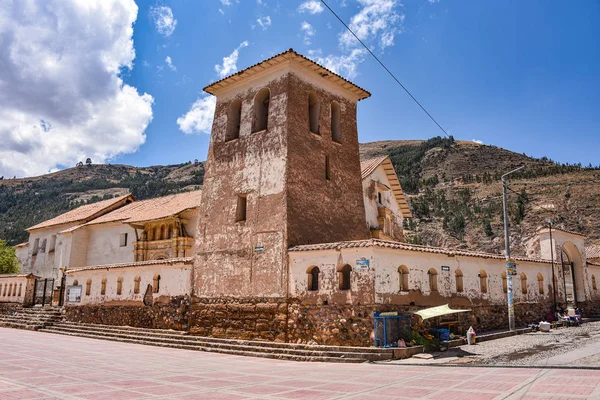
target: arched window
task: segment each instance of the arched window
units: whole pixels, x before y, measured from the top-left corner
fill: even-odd
[[[12,286],[13,286],[11,282],[9,285],[8,294],[8,296],[12,296]]]
[[[0,283],[0,295],[2,295],[3,284]]]
[[[503,293],[507,293],[507,276],[506,272],[502,272],[501,277],[502,279]]]
[[[101,295],[105,295],[106,293],[106,285],[107,279],[104,277],[101,282]]]
[[[309,107],[309,131],[316,134],[320,134],[320,103],[319,99],[316,94],[310,93],[308,101]]]
[[[165,225],[161,225],[161,234],[162,232],[161,239],[164,240],[165,240],[169,238],[168,235],[168,231],[166,226]]]
[[[340,126],[341,112],[339,103],[335,101],[331,103],[331,130],[332,140],[336,142],[341,143],[341,131]]]
[[[594,291],[597,290],[597,287],[595,275],[592,275],[592,287]]]
[[[350,290],[351,288],[351,281],[350,283],[352,267],[347,264],[338,269],[339,281],[339,289],[342,290]]]
[[[76,278],[73,282],[73,286],[78,286],[79,284],[78,280]]]
[[[86,285],[86,293],[85,291],[86,296],[89,296],[91,292],[92,279],[91,278],[87,280]]]
[[[17,294],[17,285],[18,284],[14,283],[13,288],[13,296],[16,296]]]
[[[431,292],[433,292],[438,290],[437,279],[437,270],[433,268],[432,268],[428,270],[429,282],[429,287]]]
[[[544,290],[543,275],[540,273],[538,273],[537,276],[538,284],[538,288],[539,294],[544,294]]]
[[[18,296],[21,296],[22,294],[22,283],[19,283],[18,294]]]
[[[239,138],[240,130],[241,116],[242,104],[241,100],[237,99],[230,104],[227,116],[227,129],[226,134],[225,141],[233,140]]]
[[[160,280],[161,278],[159,274],[155,274],[153,278],[153,287],[154,293],[159,293],[160,287]]]
[[[253,127],[252,132],[259,132],[267,129],[268,125],[268,120],[270,97],[270,92],[269,88],[264,88],[259,90],[255,97],[254,102],[254,112]]]
[[[3,294],[1,295],[6,296],[7,286],[7,284],[4,284],[3,289]],[[0,285],[0,288],[2,288],[2,285]]]
[[[122,293],[122,289],[123,277],[119,277],[117,280],[117,295],[121,295]]]
[[[141,280],[140,276],[136,276],[134,279],[134,294],[139,294],[140,290],[140,284]]]
[[[402,291],[408,291],[409,289],[409,270],[405,265],[401,265],[398,269],[399,283],[399,290]]]
[[[527,294],[527,277],[525,273],[521,273],[520,275],[521,283],[521,290],[522,294]]]
[[[320,271],[318,267],[316,266],[312,266],[307,269],[308,286],[308,290],[311,291],[318,291],[319,289],[319,275]]]
[[[480,270],[478,275],[480,280],[480,289],[481,293],[487,293],[487,274],[484,270]]]
[[[463,275],[462,271],[458,268],[455,272],[456,286],[456,292],[459,293],[463,292],[464,291],[463,280]]]

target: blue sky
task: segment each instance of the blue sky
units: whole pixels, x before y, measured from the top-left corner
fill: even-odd
[[[328,0],[329,4],[348,22],[449,133],[458,139],[479,141],[537,157],[548,156],[556,161],[600,165],[600,2],[591,0],[574,2],[540,1]],[[69,126],[62,137],[79,139],[57,156],[37,155],[38,163],[23,168],[0,160],[0,171],[29,174],[66,166],[89,154],[96,160],[137,165],[173,164],[195,159],[204,160],[208,149],[207,114],[211,106],[201,89],[225,73],[237,71],[291,47],[340,73],[371,92],[372,97],[360,103],[358,112],[360,142],[399,139],[425,139],[442,133],[371,57],[364,54],[330,12],[315,5],[313,0],[165,0],[137,2],[137,15],[132,5],[108,15],[118,39],[106,38],[105,50],[124,53],[115,59],[120,69],[105,78],[107,82],[122,82],[121,90],[106,96],[132,118],[114,118],[114,125],[89,129],[89,120],[79,125],[74,116],[64,119]],[[43,122],[36,132],[44,140],[61,132],[61,116],[54,115],[51,107],[31,111],[27,114]],[[24,134],[17,135],[12,127],[14,150],[25,154],[28,148]],[[111,120],[110,110],[91,115],[90,120]],[[101,109],[95,94],[84,97],[94,110]],[[126,102],[117,100],[126,87],[135,89]],[[61,31],[44,39],[48,43],[60,39]],[[133,28],[133,34],[118,29],[119,24]],[[124,51],[128,38],[133,40],[131,51]],[[115,136],[103,136],[100,131],[115,131]],[[79,72],[80,64],[74,63],[69,71]],[[101,139],[87,141],[77,135]]]

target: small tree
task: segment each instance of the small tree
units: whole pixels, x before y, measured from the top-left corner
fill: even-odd
[[[91,166],[92,162],[91,158],[87,158],[85,164],[86,162],[86,164],[88,167]]]
[[[19,272],[19,263],[15,251],[13,247],[8,246],[4,240],[0,240],[0,274],[14,274]]]

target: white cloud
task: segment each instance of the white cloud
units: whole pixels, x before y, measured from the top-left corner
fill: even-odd
[[[221,4],[224,6],[229,6],[231,5],[231,1],[229,0],[220,0]]]
[[[368,42],[379,41],[379,46],[383,49],[394,44],[394,37],[399,31],[398,23],[404,21],[404,15],[397,14],[396,9],[398,5],[397,0],[357,0],[362,7],[359,13],[353,16],[350,21],[349,28],[363,41]],[[341,45],[347,48],[355,47],[360,45],[354,36],[349,31],[345,30],[340,34],[339,40]]]
[[[168,66],[172,71],[176,71],[176,67],[172,62],[172,60],[170,56],[167,56],[165,60],[165,61]]]
[[[213,120],[216,103],[216,97],[209,95],[197,99],[192,105],[188,112],[177,119],[177,123],[179,126],[180,130],[187,134],[201,133],[210,134],[212,127]]]
[[[308,12],[306,13],[315,14],[320,13],[324,11],[324,8],[320,1],[316,0],[308,0],[306,1],[305,1],[298,7],[298,11],[301,13]]]
[[[472,142],[479,144],[483,144],[483,141],[475,139],[472,139]]]
[[[49,0],[41,3],[16,1],[4,3],[0,8],[0,102],[0,175],[11,176],[42,174],[61,166],[70,166],[87,157],[98,163],[104,162],[120,154],[136,151],[146,138],[144,131],[152,119],[152,96],[138,93],[135,87],[125,84],[119,76],[120,69],[131,69],[135,55],[132,36],[138,9],[133,0],[104,0],[79,2],[74,0]]]
[[[301,24],[301,30],[304,36],[303,41],[305,45],[310,45],[311,43],[311,38],[316,34],[316,30],[313,28],[311,24],[305,21],[304,20]]]
[[[170,7],[166,6],[157,6],[155,7],[151,7],[149,14],[154,24],[157,31],[161,34],[165,36],[170,36],[174,31],[177,24],[177,19],[175,19],[172,11]]]
[[[396,10],[399,5],[398,0],[357,0],[360,6],[360,11],[351,17],[349,26],[365,44],[372,49],[376,47],[382,50],[393,45],[395,37],[401,30],[401,25],[404,20],[404,15],[399,14]],[[316,56],[315,61],[322,64],[337,73],[351,79],[358,74],[358,67],[365,59],[366,51],[351,33],[344,28],[338,36],[341,54],[331,54],[326,57]]]
[[[337,55],[329,55],[326,57],[315,56],[315,61],[330,70],[349,79],[354,78],[357,74],[358,65],[364,61],[366,50],[357,48],[352,50],[348,54],[336,56]]]
[[[257,19],[257,23],[261,26],[263,30],[266,30],[271,24],[271,20],[270,16],[266,16],[266,17],[259,18]]]
[[[248,42],[244,41],[228,56],[223,58],[223,65],[218,65],[220,64],[215,65],[215,69],[218,74],[222,78],[233,73],[237,71],[237,62],[239,55],[239,51],[243,48],[248,46]]]

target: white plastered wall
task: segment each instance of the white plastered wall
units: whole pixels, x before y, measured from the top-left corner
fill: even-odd
[[[129,225],[119,222],[114,223],[94,224],[83,227],[82,230],[86,230],[88,235],[87,252],[85,266],[103,265],[121,263],[128,263],[134,261],[134,254],[135,230]],[[120,244],[121,234],[127,234],[127,245],[121,248]]]
[[[154,298],[162,296],[178,296],[190,294],[191,271],[192,265],[181,263],[171,264],[133,265],[129,267],[117,267],[85,270],[81,271],[72,271],[68,273],[67,286],[72,286],[75,280],[82,286],[81,303],[68,303],[72,305],[103,304],[114,302],[142,302],[149,284],[154,286],[154,275],[160,275],[159,293],[153,293]],[[138,275],[140,279],[139,293],[134,293],[135,279]],[[106,290],[104,296],[100,292],[103,278],[106,278]],[[122,288],[121,295],[117,294],[118,278],[122,278]],[[91,281],[90,294],[86,296],[86,285],[89,278]]]
[[[401,227],[402,221],[402,214],[392,190],[379,190],[375,186],[375,191],[370,195],[372,184],[378,182],[390,188],[392,188],[382,164],[380,164],[373,172],[362,181],[366,216],[368,226],[371,228],[377,228],[379,225],[378,218],[379,214],[378,209],[378,190],[382,195],[382,205],[392,211],[393,214],[396,218],[395,223]]]

